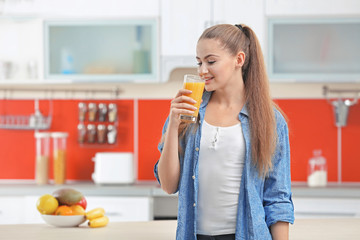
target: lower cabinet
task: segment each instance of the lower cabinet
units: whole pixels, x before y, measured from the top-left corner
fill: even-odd
[[[4,197],[0,197],[0,224],[15,224],[19,223],[23,221],[24,209],[25,209],[24,204],[24,198],[22,197],[17,197],[8,196]]]
[[[133,221],[148,221],[153,220],[153,198],[149,197],[100,197],[90,196],[86,197],[88,205],[86,209],[90,210],[94,208],[100,207],[104,208],[106,214],[109,218],[110,222]]]
[[[360,218],[360,198],[314,198],[302,197],[298,197],[293,199],[294,208],[295,214],[295,219],[304,218],[328,218],[349,217],[353,217]]]
[[[128,197],[88,196],[86,197],[87,203],[87,211],[99,207],[104,208],[106,216],[109,217],[110,222],[131,221],[148,221],[153,220],[153,197]],[[0,224],[31,224],[44,223],[42,218],[36,207],[36,203],[39,196],[8,196],[4,197],[0,196]]]

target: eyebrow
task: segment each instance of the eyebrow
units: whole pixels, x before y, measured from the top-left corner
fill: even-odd
[[[203,59],[206,59],[210,57],[219,57],[219,56],[214,54],[210,54],[204,57],[206,58]],[[196,56],[196,59],[200,59],[200,57]]]

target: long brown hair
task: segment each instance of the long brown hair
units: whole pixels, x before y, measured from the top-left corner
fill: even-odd
[[[205,30],[199,39],[211,39],[218,40],[234,57],[242,50],[245,54],[245,61],[242,67],[242,73],[245,89],[245,99],[248,112],[251,138],[251,149],[253,162],[257,169],[260,176],[266,176],[268,172],[272,169],[272,158],[275,151],[277,138],[276,127],[276,123],[274,111],[274,106],[277,107],[273,102],[270,95],[269,83],[262,52],[259,42],[255,34],[250,27],[243,25],[220,24],[211,27]]]
[[[242,67],[242,73],[245,89],[245,97],[246,105],[249,116],[249,120],[251,140],[251,148],[253,163],[256,167],[260,176],[265,177],[272,168],[272,158],[275,151],[277,138],[275,114],[274,113],[274,106],[282,113],[280,109],[272,100],[270,94],[269,83],[262,52],[259,42],[255,34],[250,27],[243,25],[218,24],[205,30],[199,39],[211,39],[218,40],[222,43],[224,48],[228,50],[234,56],[242,50],[245,54],[245,61]],[[198,127],[198,123],[192,124],[181,123],[179,127],[179,144],[186,134],[192,128],[193,130]],[[182,150],[179,145],[179,154],[182,154]],[[165,133],[162,137],[161,142],[164,142]]]

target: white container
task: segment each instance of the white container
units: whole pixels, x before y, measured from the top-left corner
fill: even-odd
[[[321,150],[314,150],[313,154],[315,155],[313,157],[309,159],[308,166],[308,172],[307,183],[309,187],[325,187],[327,184],[327,163],[326,159],[322,155],[322,154]]]
[[[93,160],[95,163],[94,172],[92,176],[93,181],[98,184],[129,184],[134,183],[134,168],[133,155],[132,153],[110,152],[100,152],[95,154]]]

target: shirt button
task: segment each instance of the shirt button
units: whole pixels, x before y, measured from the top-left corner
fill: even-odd
[[[194,149],[197,151],[199,151],[199,148],[197,147]]]
[[[194,203],[193,206],[194,208],[196,205],[196,203]]]
[[[192,179],[195,179],[195,176],[193,174]]]

